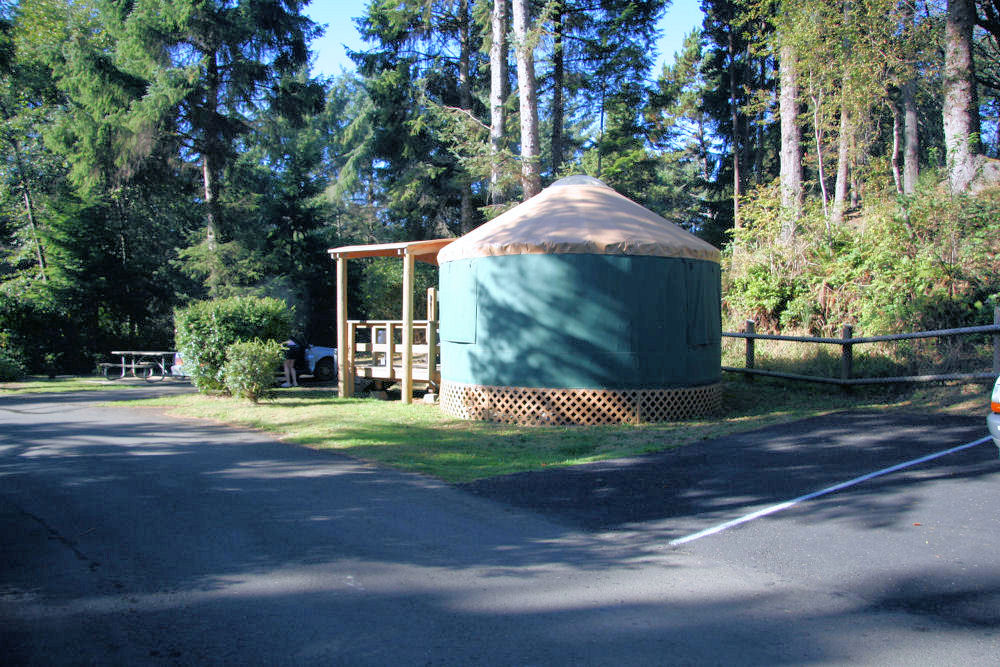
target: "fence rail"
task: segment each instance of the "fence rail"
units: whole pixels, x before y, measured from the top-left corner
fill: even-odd
[[[837,385],[844,387],[875,384],[912,383],[955,380],[990,380],[1000,375],[1000,306],[994,309],[994,324],[990,325],[899,334],[863,337],[854,337],[852,325],[844,325],[841,338],[824,337],[788,336],[755,333],[753,320],[746,321],[746,332],[723,332],[722,337],[741,338],[746,340],[745,367],[722,366],[723,371],[744,373],[750,381],[755,376],[775,377],[785,379]],[[948,373],[890,377],[854,378],[853,349],[854,345],[907,340],[949,337],[992,333],[993,372]],[[841,346],[841,372],[839,378],[805,375],[756,369],[755,340],[766,340],[837,345]]]

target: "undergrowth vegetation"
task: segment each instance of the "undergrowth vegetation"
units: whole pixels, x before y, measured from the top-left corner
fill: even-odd
[[[905,198],[874,197],[841,225],[831,225],[818,202],[812,200],[797,227],[793,242],[784,244],[777,241],[782,223],[780,195],[776,186],[758,190],[748,197],[742,210],[743,226],[735,231],[725,256],[724,317],[727,329],[738,328],[747,318],[756,321],[758,331],[795,331],[834,337],[846,323],[855,326],[857,336],[991,324],[994,306],[1000,303],[1000,190],[993,190],[974,197],[947,195],[928,177],[916,196]]]
[[[759,189],[746,198],[741,225],[724,255],[723,318],[726,331],[745,331],[745,320],[754,320],[757,332],[840,337],[843,325],[853,325],[855,336],[871,336],[993,324],[994,308],[1000,305],[1000,188],[984,192],[975,197],[950,195],[942,190],[933,174],[927,174],[917,194],[911,197],[873,196],[841,225],[831,224],[818,199],[809,202],[791,243],[778,242],[783,221],[780,194],[776,186]],[[910,375],[927,371],[976,370],[991,356],[989,336],[971,336],[855,346],[854,367],[858,376]],[[757,367],[786,372],[834,376],[839,372],[840,352],[837,346],[757,341]],[[743,366],[743,340],[724,343],[724,365]]]

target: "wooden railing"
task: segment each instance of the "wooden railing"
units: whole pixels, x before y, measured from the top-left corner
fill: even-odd
[[[913,383],[954,380],[990,380],[1000,376],[1000,307],[994,309],[994,324],[990,325],[868,337],[853,337],[853,327],[845,324],[840,338],[786,336],[755,333],[754,321],[747,320],[745,332],[723,332],[722,337],[741,338],[746,340],[745,367],[723,366],[721,370],[746,374],[749,380],[756,375],[811,382],[839,385],[843,387],[868,384]],[[974,335],[992,334],[992,372],[947,373],[889,377],[876,377],[854,378],[854,357],[853,350],[855,345],[908,340]],[[836,378],[804,375],[756,369],[755,340],[768,340],[835,345],[841,346],[840,377]]]
[[[404,324],[402,320],[348,320],[348,335],[354,346],[349,347],[348,365],[354,370],[355,376],[390,383],[402,380],[405,363],[403,344],[403,334]],[[412,375],[414,382],[434,387],[439,386],[440,376],[438,367],[439,351],[437,340],[438,321],[434,320],[413,320],[413,343],[411,347],[413,356]]]
[[[433,287],[427,289],[427,319],[421,320],[407,319],[413,312],[412,289],[404,288],[404,320],[343,320],[338,338],[347,337],[341,346],[339,365],[341,371],[340,388],[341,396],[353,396],[355,377],[367,378],[382,386],[400,382],[402,400],[407,403],[411,402],[414,385],[422,385],[436,391],[440,384],[437,306],[437,290]],[[367,340],[358,341],[359,334]],[[358,354],[364,355],[363,364]]]

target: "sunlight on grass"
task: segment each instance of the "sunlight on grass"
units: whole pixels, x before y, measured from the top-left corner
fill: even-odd
[[[897,390],[865,389],[847,393],[823,387],[783,384],[766,380],[747,383],[739,379],[724,382],[724,413],[705,419],[653,424],[585,427],[522,427],[457,420],[443,414],[438,407],[417,402],[411,405],[363,398],[340,399],[330,390],[303,389],[279,392],[274,399],[256,405],[229,398],[189,394],[126,403],[138,406],[160,406],[177,417],[208,419],[265,431],[291,443],[320,450],[333,450],[361,459],[433,476],[448,482],[462,482],[491,476],[640,455],[844,409],[972,410],[982,411],[985,389],[973,384],[901,393]]]

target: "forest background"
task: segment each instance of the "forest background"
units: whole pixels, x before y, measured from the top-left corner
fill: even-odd
[[[357,71],[331,77],[310,75],[311,45],[320,31],[296,0],[0,0],[0,355],[36,372],[55,363],[65,372],[89,370],[113,348],[173,346],[173,309],[199,299],[248,294],[279,297],[294,308],[297,334],[321,345],[334,341],[334,274],[326,249],[341,245],[461,235],[564,175],[586,172],[724,250],[724,311],[727,329],[754,318],[759,329],[833,334],[845,323],[866,334],[989,323],[1000,296],[1000,0],[702,0],[704,19],[673,59],[654,72],[657,22],[670,3],[664,0],[371,0],[356,25],[368,48],[351,54]],[[397,317],[399,269],[395,262],[352,262],[351,317]]]

